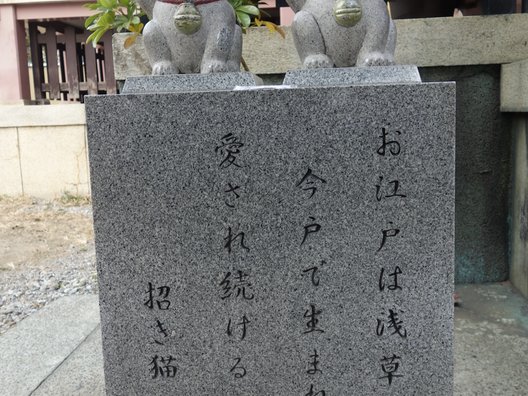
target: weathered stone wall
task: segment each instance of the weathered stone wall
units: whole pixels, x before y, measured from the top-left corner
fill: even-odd
[[[514,151],[513,162],[514,166],[513,175],[513,183],[510,237],[511,243],[511,255],[510,278],[515,287],[528,298],[528,116],[519,114],[514,116],[513,125],[513,143]]]
[[[463,283],[502,281],[508,279],[508,229],[511,157],[511,124],[509,115],[500,113],[500,66],[496,65],[479,66],[420,68],[423,81],[457,81],[456,174],[456,282]]]
[[[528,60],[516,62],[502,66],[501,75],[501,111],[506,112],[511,112],[512,124],[513,151],[512,168],[512,185],[510,223],[510,281],[528,298]]]

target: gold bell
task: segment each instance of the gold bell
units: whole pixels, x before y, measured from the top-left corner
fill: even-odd
[[[336,0],[334,4],[333,11],[333,15],[338,25],[345,27],[352,27],[358,23],[361,19],[362,15],[362,11],[361,7],[356,0]]]
[[[198,31],[202,24],[202,18],[200,13],[196,7],[192,2],[185,2],[180,5],[174,16],[174,20],[176,28],[180,31],[185,34],[190,35]]]

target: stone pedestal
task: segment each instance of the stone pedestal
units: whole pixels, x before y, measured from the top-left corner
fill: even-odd
[[[158,76],[151,76],[128,77],[123,87],[122,94],[155,93],[185,92],[190,91],[202,91],[231,90],[237,86],[254,86],[262,84],[262,80],[254,74],[245,72],[233,72],[231,73],[193,74],[185,74]]]
[[[283,84],[298,87],[318,87],[364,85],[404,83],[421,83],[421,78],[417,66],[411,65],[397,65],[395,66],[361,67],[343,68],[303,69],[291,70],[287,72]]]
[[[88,97],[86,103],[107,394],[111,395],[149,394],[208,395],[450,395],[453,388],[454,160],[455,87],[452,83],[407,84],[267,90],[170,93]]]

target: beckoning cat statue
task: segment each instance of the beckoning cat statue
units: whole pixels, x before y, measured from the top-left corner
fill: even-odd
[[[394,64],[394,53],[396,42],[396,28],[389,16],[384,0],[286,0],[291,8],[296,12],[292,28],[294,43],[301,59],[303,68],[322,68],[364,66],[380,66]]]
[[[241,29],[236,23],[235,15],[232,7],[227,0],[137,0],[150,19],[143,31],[143,39],[149,61],[154,75],[189,73],[235,72],[240,70],[240,64],[242,48],[242,34]]]

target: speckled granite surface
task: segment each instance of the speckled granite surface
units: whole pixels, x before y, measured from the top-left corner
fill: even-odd
[[[107,394],[250,395],[450,395],[453,387],[454,156],[455,100],[454,83],[373,86],[107,96],[87,97],[86,103]]]

